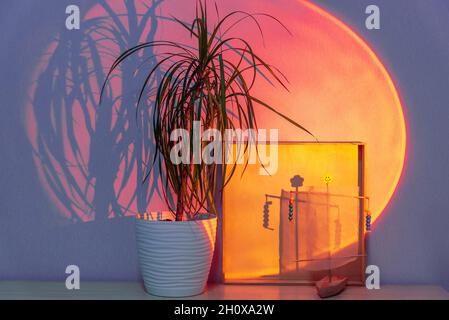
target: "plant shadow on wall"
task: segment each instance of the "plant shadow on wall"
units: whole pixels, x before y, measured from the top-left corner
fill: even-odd
[[[41,181],[61,213],[73,221],[105,221],[109,218],[126,216],[145,211],[150,201],[159,192],[157,183],[141,184],[148,169],[145,162],[156,149],[149,139],[140,139],[141,135],[151,136],[149,117],[150,110],[140,109],[136,115],[136,83],[143,81],[146,67],[152,68],[156,59],[143,58],[153,56],[152,48],[147,48],[141,56],[135,55],[124,64],[106,89],[101,107],[99,103],[99,93],[110,64],[119,53],[139,43],[154,40],[158,25],[157,10],[161,1],[126,1],[121,8],[114,7],[110,1],[97,1],[82,22],[82,29],[75,31],[63,31],[50,46],[47,54],[38,71],[32,94],[32,102],[27,124],[33,148],[33,153]],[[151,180],[158,181],[159,170],[153,170]],[[136,3],[144,3],[144,7],[138,8]],[[157,71],[155,81],[160,77]]]
[[[170,148],[165,149],[165,163],[153,162],[154,157],[164,146],[173,145],[170,139],[170,128],[162,132],[153,129],[153,122],[160,114],[154,116],[152,107],[137,107],[138,101],[145,100],[146,105],[153,106],[158,98],[151,89],[142,96],[141,84],[145,83],[147,89],[155,88],[164,78],[159,59],[158,45],[143,45],[137,54],[127,54],[116,67],[106,83],[107,73],[120,53],[142,43],[147,44],[155,41],[160,21],[166,20],[176,24],[181,22],[175,18],[158,15],[158,10],[164,1],[136,0],[119,3],[112,1],[95,1],[83,19],[80,30],[73,31],[63,30],[51,44],[34,75],[35,81],[31,90],[31,103],[27,113],[27,127],[40,180],[53,202],[64,217],[74,222],[101,221],[146,212],[152,199],[158,199],[154,206],[159,210],[164,201],[170,209],[180,205],[160,182],[169,183],[176,193],[180,193],[181,185],[174,184],[167,169]],[[227,128],[257,128],[255,106],[272,109],[269,105],[249,95],[257,73],[269,81],[268,75],[285,87],[282,74],[255,55],[244,41],[235,49],[231,43],[240,40],[233,38],[221,42],[219,33],[210,36],[220,44],[215,50],[213,63],[217,63],[222,51],[240,57],[237,61],[223,61],[223,74],[230,83],[225,83],[226,88],[236,85],[238,90],[225,97],[224,103],[233,105],[234,110],[227,110],[221,128],[217,116],[220,106],[205,110],[210,113],[203,129],[216,127],[220,130]],[[242,12],[242,18],[229,27],[228,31],[242,20],[254,20],[256,26],[262,32],[261,27],[254,17]],[[214,86],[220,83],[219,67],[215,66],[216,83],[205,77]],[[186,123],[174,123],[171,129],[186,128]],[[186,165],[170,167],[184,172],[189,170]],[[251,73],[252,81],[245,83],[244,73]],[[205,192],[199,195],[203,204],[209,195]],[[204,176],[196,181],[197,188],[206,180]],[[172,55],[171,59],[182,58],[185,52]],[[232,68],[242,68],[231,77]],[[285,118],[299,128],[306,130],[290,119]],[[176,44],[167,50],[179,49]],[[172,115],[182,109],[174,108]],[[195,97],[197,101],[209,98]],[[103,88],[103,93],[100,104],[100,92]],[[187,197],[184,201],[191,205]],[[216,170],[214,165],[208,169]],[[192,50],[187,46],[183,50]]]

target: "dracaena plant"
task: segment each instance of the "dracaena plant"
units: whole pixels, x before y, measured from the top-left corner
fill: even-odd
[[[164,174],[163,193],[167,204],[173,213],[176,221],[186,219],[194,219],[199,212],[204,211],[216,213],[215,201],[217,192],[221,192],[234,175],[237,163],[226,164],[226,154],[222,152],[222,165],[201,163],[195,163],[193,152],[188,155],[189,161],[177,164],[173,163],[170,154],[177,141],[170,141],[173,130],[182,129],[190,133],[190,146],[192,146],[194,122],[199,120],[202,130],[215,129],[224,137],[226,129],[257,130],[257,108],[265,108],[310,134],[305,128],[264,101],[254,96],[252,92],[257,79],[261,76],[266,81],[277,83],[286,90],[286,79],[281,72],[261,58],[253,49],[248,40],[230,35],[231,31],[244,20],[251,20],[263,36],[261,25],[258,19],[263,16],[273,20],[288,31],[279,19],[267,14],[252,14],[241,11],[234,11],[220,18],[216,4],[217,20],[211,29],[209,25],[206,1],[198,0],[196,7],[196,15],[191,25],[176,18],[171,19],[194,40],[195,46],[167,40],[159,40],[140,44],[125,51],[116,60],[110,68],[106,82],[117,67],[127,58],[146,48],[158,48],[157,63],[149,72],[141,88],[137,103],[138,109],[145,102],[145,107],[152,109],[151,118],[156,151],[148,163],[158,164]],[[167,192],[174,192],[176,196],[176,204],[172,205]],[[157,72],[160,79],[154,87],[150,87]],[[244,151],[248,152],[249,140],[244,142]],[[205,147],[204,142],[200,147],[202,152]],[[151,168],[145,179],[150,175]]]

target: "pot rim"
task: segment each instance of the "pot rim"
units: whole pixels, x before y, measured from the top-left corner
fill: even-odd
[[[217,220],[217,215],[212,213],[199,213],[196,219],[192,220],[184,220],[180,221],[172,220],[169,221],[165,220],[149,219],[147,220],[139,218],[136,214],[134,217],[136,221],[141,221],[147,223],[163,223],[170,224],[177,223],[175,224],[190,223],[197,223],[203,221],[213,220]],[[151,211],[151,213],[155,213],[156,214],[161,212],[159,211]],[[169,211],[165,211],[161,213],[167,213],[171,211]]]

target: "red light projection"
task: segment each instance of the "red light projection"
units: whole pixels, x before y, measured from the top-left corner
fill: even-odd
[[[135,72],[136,68],[151,62],[141,58],[128,63],[110,85],[106,103],[98,105],[99,88],[110,65],[120,52],[140,42],[150,39],[167,39],[186,42],[190,41],[188,33],[180,33],[175,25],[167,18],[172,15],[189,22],[193,17],[195,0],[138,1],[125,3],[111,0],[91,8],[84,16],[79,32],[61,32],[51,44],[35,71],[30,93],[31,100],[26,109],[26,122],[38,174],[45,190],[65,217],[83,221],[128,215],[147,210],[165,210],[155,184],[141,185],[140,181],[147,168],[145,161],[153,151],[151,144],[142,144],[136,136],[141,132],[148,132],[147,121],[149,109],[140,113],[138,129],[135,120],[135,95],[145,70]],[[284,73],[289,81],[289,92],[260,81],[254,93],[302,124],[322,141],[363,141],[367,147],[367,188],[374,221],[382,212],[393,195],[402,173],[406,151],[406,126],[401,102],[393,81],[373,50],[345,24],[309,1],[296,0],[265,1],[261,0],[217,1],[221,16],[235,9],[251,12],[266,12],[280,19],[291,31],[291,36],[270,19],[260,18],[264,33],[263,41],[252,21],[248,21],[231,31],[236,35],[251,39],[255,50]],[[258,124],[260,128],[279,128],[280,139],[288,141],[311,140],[308,136],[261,109]],[[213,2],[210,2],[211,21],[214,16]],[[153,52],[145,52],[149,58]]]

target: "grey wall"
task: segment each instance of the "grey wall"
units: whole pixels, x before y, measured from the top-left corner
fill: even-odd
[[[439,283],[449,288],[449,214],[448,192],[449,176],[448,106],[449,96],[449,3],[444,0],[374,0],[339,0],[332,1],[316,0],[320,4],[348,24],[372,46],[390,71],[399,89],[404,103],[408,129],[408,158],[401,184],[381,220],[376,225],[369,240],[370,262],[381,267],[382,283]],[[0,168],[0,279],[63,279],[65,267],[73,263],[80,265],[83,279],[139,279],[136,259],[132,221],[121,219],[83,224],[69,224],[61,218],[48,200],[38,180],[29,145],[23,126],[22,108],[25,102],[30,76],[40,54],[64,22],[63,12],[68,4],[79,3],[83,9],[96,1],[26,0],[1,1],[0,8],[0,104],[1,108],[0,127],[1,147]],[[381,9],[381,31],[367,31],[364,26],[364,9],[369,4],[377,4]]]

